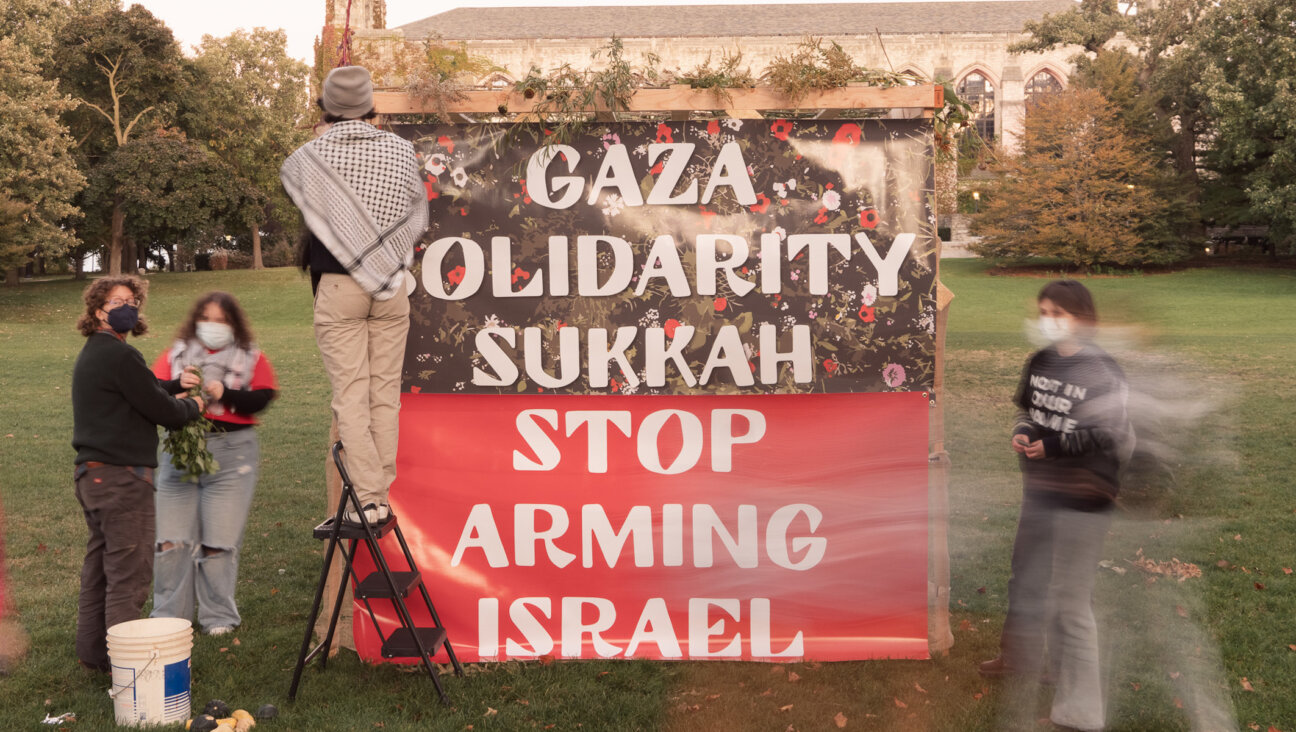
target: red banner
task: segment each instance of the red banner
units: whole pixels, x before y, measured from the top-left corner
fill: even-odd
[[[391,492],[392,504],[461,661],[537,658],[541,656],[595,658],[830,660],[927,657],[927,394],[918,392],[791,396],[491,396],[406,393],[403,397],[397,482]],[[362,658],[379,661],[378,643],[366,613],[357,608],[356,638]],[[396,625],[391,610],[375,606],[385,631]]]

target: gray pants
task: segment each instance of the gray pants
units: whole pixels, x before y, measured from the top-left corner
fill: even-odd
[[[1103,544],[1112,516],[1111,510],[1085,512],[1054,505],[1029,492],[1025,493],[1012,556],[1012,576],[1009,583],[1009,608],[1001,640],[1002,659],[1025,677],[1038,676],[1047,653],[1055,688],[1051,719],[1054,723],[1084,730],[1103,729],[1105,720],[1097,631],[1092,605],[1092,594]]]

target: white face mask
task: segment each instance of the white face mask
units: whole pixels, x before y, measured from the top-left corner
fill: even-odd
[[[1070,320],[1041,316],[1038,321],[1038,327],[1040,335],[1049,343],[1058,343],[1071,338],[1073,334]]]
[[[212,322],[197,322],[195,336],[207,348],[213,350],[219,350],[231,344],[234,340],[233,328],[229,324]]]

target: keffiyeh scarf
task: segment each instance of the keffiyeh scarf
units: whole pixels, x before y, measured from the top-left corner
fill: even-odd
[[[391,299],[403,285],[403,273],[413,262],[413,248],[428,226],[427,207],[415,153],[410,142],[356,119],[334,124],[327,132],[296,150],[281,166],[280,177],[285,189],[302,213],[307,226],[348,271],[354,280],[377,300]]]

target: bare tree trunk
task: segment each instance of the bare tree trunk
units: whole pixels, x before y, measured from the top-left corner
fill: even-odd
[[[74,280],[84,280],[86,276],[84,269],[85,257],[84,253],[74,250],[71,254],[74,272]]]
[[[261,236],[259,223],[251,225],[252,243],[252,269],[257,270],[264,269],[262,255]]]
[[[17,286],[19,283],[19,269],[15,267],[6,271],[5,286]]]
[[[123,238],[124,222],[124,212],[121,200],[117,198],[114,203],[111,222],[111,236],[109,248],[109,262],[108,275],[120,275],[122,271]]]
[[[148,267],[148,255],[150,250],[148,246],[139,246],[137,243],[136,247],[138,262],[137,271],[146,271]]]
[[[175,244],[167,244],[165,247],[167,253],[168,265],[168,270],[171,272],[178,272],[176,259],[177,247]]]

